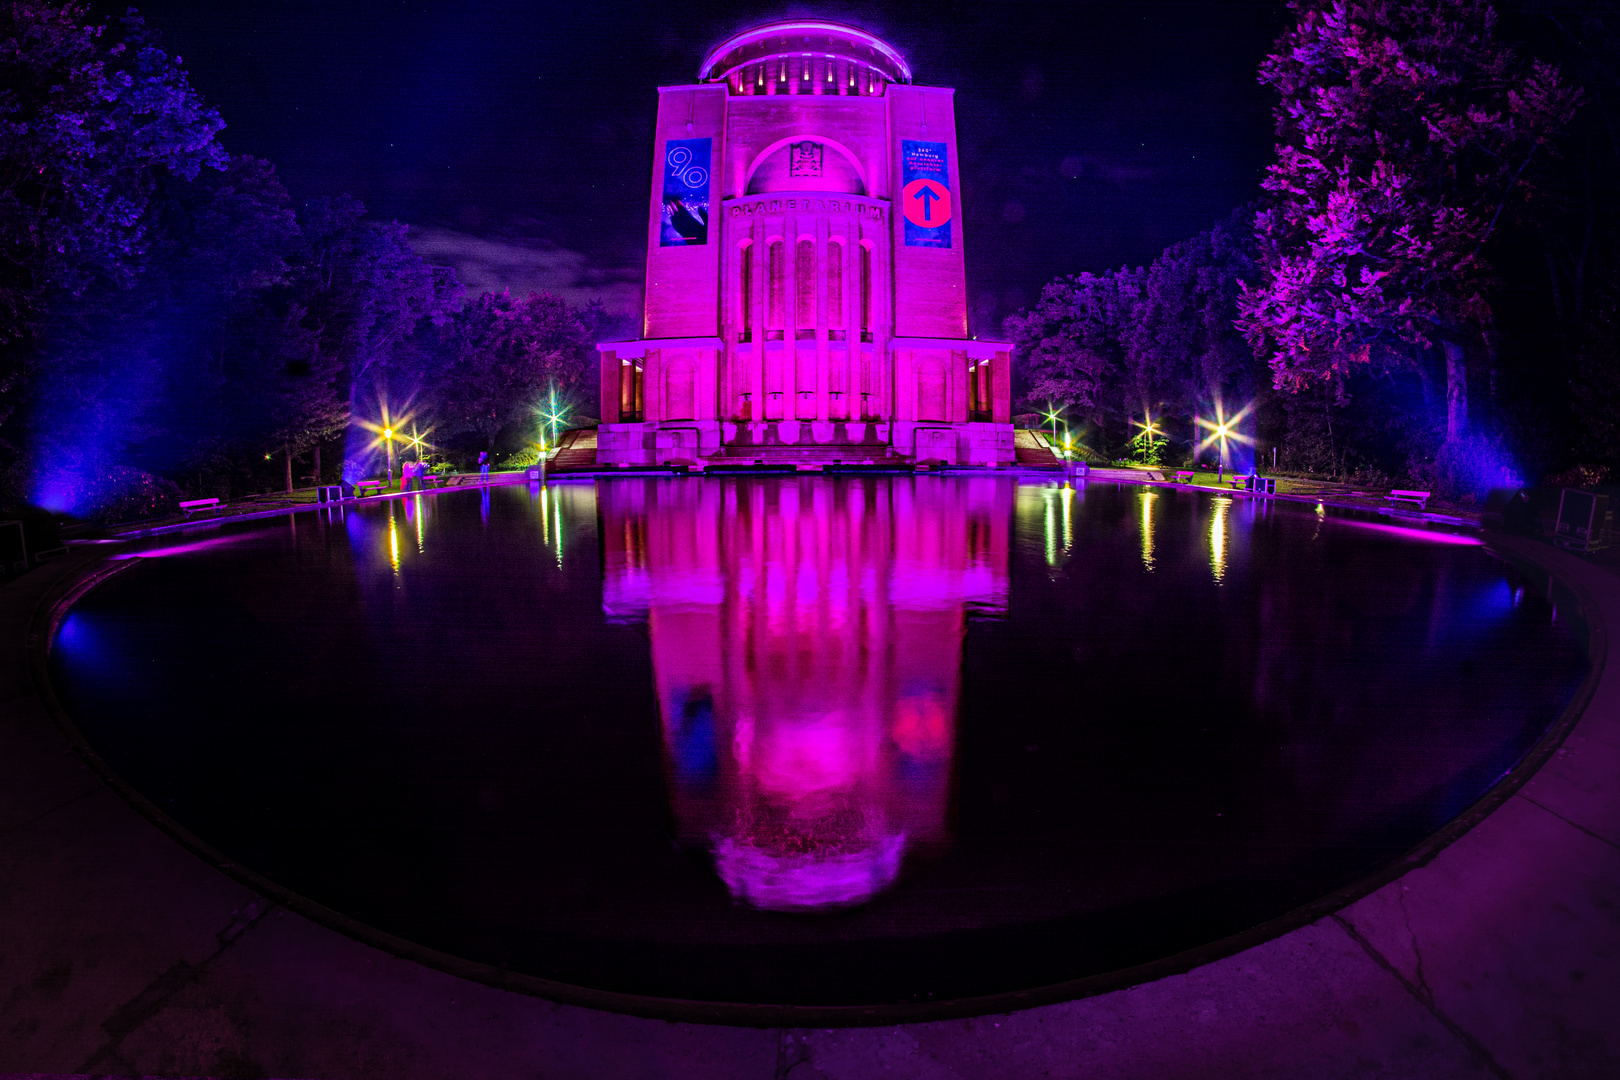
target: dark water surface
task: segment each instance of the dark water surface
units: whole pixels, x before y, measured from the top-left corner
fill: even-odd
[[[425,946],[534,975],[609,990],[693,999],[815,1004],[940,1000],[1059,982],[1166,956],[1270,919],[1376,869],[1455,817],[1515,762],[1568,704],[1588,668],[1578,614],[1476,543],[1283,505],[1098,482],[1072,489],[1005,478],[626,479],[540,489],[467,490],[154,540],[137,564],[91,592],[65,620],[50,661],[59,692],[86,737],[118,772],[181,823],[235,860],[328,907]]]

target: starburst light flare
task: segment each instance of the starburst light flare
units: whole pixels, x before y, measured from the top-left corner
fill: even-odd
[[[1230,417],[1225,416],[1222,402],[1216,401],[1216,421],[1211,421],[1201,416],[1196,418],[1196,425],[1211,432],[1196,445],[1195,455],[1214,445],[1218,446],[1223,468],[1228,461],[1228,441],[1252,447],[1255,439],[1236,429],[1251,410],[1254,403],[1246,404],[1240,411]]]

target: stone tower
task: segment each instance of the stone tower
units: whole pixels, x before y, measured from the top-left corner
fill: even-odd
[[[641,340],[601,343],[602,413],[598,458],[603,464],[640,465],[783,457],[808,461],[901,459],[995,466],[1012,462],[1010,345],[968,337],[960,187],[952,89],[913,85],[910,67],[893,47],[864,31],[830,23],[792,20],[738,33],[708,54],[695,84],[660,88],[649,204],[645,305]]]

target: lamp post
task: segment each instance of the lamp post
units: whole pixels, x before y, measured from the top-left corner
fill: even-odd
[[[1144,422],[1139,422],[1132,419],[1131,423],[1142,430],[1141,438],[1144,444],[1146,458],[1149,463],[1153,465],[1154,435],[1164,434],[1157,426],[1151,415],[1151,411],[1144,409]]]
[[[1058,435],[1058,424],[1059,418],[1062,408],[1055,409],[1051,409],[1045,414],[1045,418],[1051,423],[1051,441],[1054,447],[1061,446]]]
[[[1252,402],[1232,416],[1226,416],[1221,404],[1216,402],[1216,420],[1212,422],[1200,416],[1195,419],[1196,426],[1207,430],[1211,433],[1196,446],[1195,455],[1212,444],[1218,449],[1218,483],[1224,484],[1224,470],[1228,462],[1229,440],[1253,446],[1253,440],[1238,430],[1240,423],[1253,407]]]
[[[386,427],[383,432],[386,451],[386,481],[385,490],[392,487],[392,471],[394,460],[394,456],[392,442],[394,435],[392,427]]]

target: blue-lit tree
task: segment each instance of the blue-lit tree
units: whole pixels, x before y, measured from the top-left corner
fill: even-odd
[[[166,53],[134,13],[98,25],[80,5],[16,0],[0,6],[0,221],[0,419],[3,423],[17,401],[16,394],[45,355],[35,347],[55,294],[78,296],[97,286],[126,286],[140,274],[156,233],[153,216],[166,180],[196,178],[203,169],[223,170],[228,158],[215,137],[225,124],[191,87],[179,59]]]

